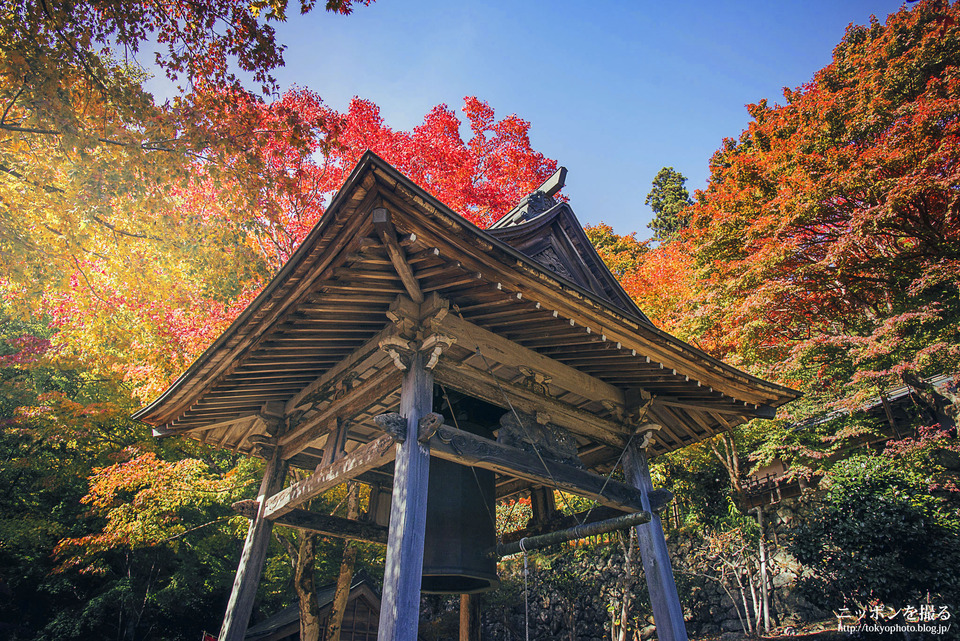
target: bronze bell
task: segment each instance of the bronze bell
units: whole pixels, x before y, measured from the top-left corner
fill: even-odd
[[[423,569],[421,591],[425,593],[440,593],[466,594],[482,592],[496,588],[499,583],[496,570],[496,559],[486,557],[486,552],[496,544],[495,507],[495,476],[493,471],[469,467],[432,457],[430,463]],[[459,428],[489,438],[493,437],[492,431],[477,424],[461,422]]]

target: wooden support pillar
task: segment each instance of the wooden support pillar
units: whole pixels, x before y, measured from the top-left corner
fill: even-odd
[[[650,512],[652,517],[650,521],[636,526],[638,545],[641,555],[656,627],[656,634],[659,641],[687,641],[687,635],[682,608],[679,601],[661,521],[657,513],[651,510],[649,496],[653,489],[645,449],[634,442],[627,448],[622,465],[628,482],[641,492],[644,510]]]
[[[282,488],[287,469],[287,463],[280,459],[280,448],[275,448],[268,460],[258,495],[256,513],[250,522],[218,641],[242,641],[246,633],[270,539],[273,523],[264,516],[266,500]]]
[[[460,600],[459,641],[480,641],[480,594],[462,594]]]
[[[545,527],[556,515],[556,505],[553,487],[543,486],[541,487],[532,489],[530,493],[533,527],[541,529]]]
[[[426,355],[418,350],[410,353],[401,389],[400,414],[407,419],[407,435],[405,440],[397,445],[383,588],[378,637],[379,641],[416,641],[418,630],[429,468],[429,447],[417,440],[419,419],[432,411],[433,391],[433,374],[425,367]]]

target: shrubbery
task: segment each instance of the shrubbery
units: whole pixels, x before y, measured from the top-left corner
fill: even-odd
[[[928,479],[921,468],[902,466],[899,461],[887,456],[857,455],[836,464],[827,474],[821,484],[826,492],[814,508],[809,519],[799,528],[792,550],[799,561],[812,569],[814,574],[803,579],[802,586],[807,598],[828,608],[876,601],[897,608],[917,603],[930,597],[948,603],[957,603],[960,596],[960,510],[954,497],[933,495]]]

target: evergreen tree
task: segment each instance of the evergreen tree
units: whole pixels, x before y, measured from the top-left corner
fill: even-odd
[[[651,207],[655,215],[648,227],[653,230],[655,239],[661,241],[666,241],[679,231],[686,227],[689,217],[683,212],[693,202],[685,185],[687,179],[679,172],[670,167],[664,167],[658,173],[653,181],[651,190],[646,197],[645,204]]]

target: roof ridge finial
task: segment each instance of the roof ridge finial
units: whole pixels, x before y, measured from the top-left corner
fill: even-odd
[[[556,205],[558,201],[553,197],[564,187],[567,169],[561,166],[545,181],[536,189],[525,197],[506,215],[494,224],[492,228],[506,227],[533,219]]]

